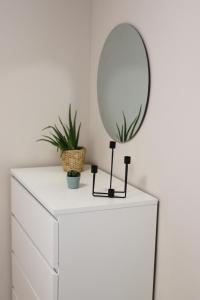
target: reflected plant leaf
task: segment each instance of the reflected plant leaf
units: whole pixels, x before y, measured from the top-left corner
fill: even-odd
[[[126,117],[124,112],[122,110],[123,119],[123,123],[120,128],[120,126],[116,121],[117,133],[117,139],[118,141],[123,143],[128,141],[134,137],[136,133],[136,127],[140,118],[141,113],[142,109],[142,105],[141,104],[139,111],[137,115],[131,123],[132,124],[128,125]]]

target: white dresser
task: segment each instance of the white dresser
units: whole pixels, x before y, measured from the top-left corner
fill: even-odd
[[[12,197],[11,211],[12,233],[12,290],[13,300],[122,300],[152,300],[153,286],[156,231],[157,205],[157,199],[128,185],[128,195],[126,199],[95,198],[91,195],[92,177],[88,166],[81,176],[81,187],[76,190],[69,190],[67,187],[65,174],[60,167],[42,167],[40,168],[33,168],[13,169],[11,181]],[[109,185],[109,176],[105,173],[99,170],[96,180],[97,189],[102,191]],[[115,187],[120,189],[124,186],[122,182],[114,178],[113,182]]]

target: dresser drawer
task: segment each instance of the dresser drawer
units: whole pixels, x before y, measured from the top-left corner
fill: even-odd
[[[22,270],[31,286],[40,300],[57,300],[58,279],[58,275],[48,264],[44,259],[39,252],[22,228],[15,219],[16,218],[12,217],[12,250]],[[29,298],[25,299],[29,300]]]
[[[20,300],[40,300],[34,291],[25,275],[16,258],[14,254],[12,254],[12,285],[14,289],[13,293],[14,295],[14,299],[18,299],[17,298],[16,294]]]
[[[11,209],[12,213],[20,223],[35,245],[39,250],[48,262],[54,269],[58,270],[58,223],[56,219],[28,192],[18,181],[11,177]]]

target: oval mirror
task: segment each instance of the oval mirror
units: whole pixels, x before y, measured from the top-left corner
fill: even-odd
[[[140,34],[134,26],[130,24],[125,23],[119,25],[113,29],[107,38],[100,57],[97,80],[97,90],[99,109],[104,126],[111,138],[119,142],[126,142],[133,138],[140,129],[146,113],[148,102],[150,86],[150,76],[149,63],[146,48]]]

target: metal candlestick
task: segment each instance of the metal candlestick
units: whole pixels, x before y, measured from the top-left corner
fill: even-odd
[[[92,165],[91,168],[91,172],[93,175],[92,194],[95,197],[100,197],[119,198],[126,198],[127,192],[127,188],[128,170],[128,166],[131,162],[131,157],[129,156],[124,156],[125,171],[124,186],[124,190],[122,191],[116,191],[116,190],[112,188],[113,167],[114,161],[114,150],[116,147],[116,142],[114,141],[110,141],[110,145],[109,146],[111,150],[112,148],[111,156],[111,160],[110,179],[110,184],[108,190],[108,192],[95,192],[95,185],[96,175],[98,172],[98,166],[96,165]]]

